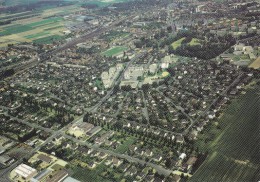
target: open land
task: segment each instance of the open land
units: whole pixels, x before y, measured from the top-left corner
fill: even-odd
[[[10,44],[14,44],[22,42],[48,43],[50,43],[54,40],[60,40],[64,34],[64,31],[68,30],[65,25],[65,20],[59,15],[66,13],[72,13],[81,10],[78,6],[74,5],[70,6],[60,7],[43,10],[39,15],[34,16],[19,20],[14,21],[13,20],[11,24],[7,25],[0,26],[0,34],[1,38],[0,43],[0,47],[4,47]],[[21,13],[18,13],[11,16],[20,16]]]
[[[223,128],[217,135],[213,141],[205,145],[203,149],[210,151],[210,153],[206,161],[192,177],[190,181],[257,181],[260,177],[259,152],[260,148],[259,139],[259,121],[260,99],[260,87],[255,85],[255,88],[251,88],[246,94],[241,96],[233,102],[219,120],[220,127]],[[207,135],[206,131],[203,135]]]

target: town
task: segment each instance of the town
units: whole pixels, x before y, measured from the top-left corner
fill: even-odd
[[[10,5],[0,0],[0,8],[3,13],[0,17],[0,142],[0,181],[41,182],[114,181],[127,182],[138,181],[157,182],[202,181],[217,181],[224,180],[231,181],[255,179],[259,181],[259,163],[236,158],[227,159],[235,162],[243,170],[241,162],[251,166],[247,178],[241,174],[237,174],[236,178],[199,178],[200,170],[210,161],[210,157],[220,155],[207,145],[215,146],[228,129],[236,121],[231,117],[240,113],[240,104],[236,104],[240,98],[245,97],[254,103],[255,107],[248,106],[252,112],[259,115],[260,36],[259,1],[248,2],[226,1],[221,2],[207,1],[134,0],[121,2],[114,1],[108,2],[98,1],[94,3],[86,1],[38,1],[27,4]],[[249,98],[250,93],[255,96]]]

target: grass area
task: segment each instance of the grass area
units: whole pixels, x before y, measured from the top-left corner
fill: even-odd
[[[249,65],[250,68],[259,69],[260,67],[260,57],[258,57],[253,63]]]
[[[127,50],[127,47],[121,46],[116,46],[114,47],[113,47],[102,53],[104,55],[109,57],[117,55],[121,53],[126,50]]]
[[[194,38],[193,37],[190,43],[189,41],[189,44],[190,46],[201,45],[199,41],[201,40]]]
[[[53,41],[57,41],[63,39],[63,36],[57,35],[53,35],[46,37],[37,39],[33,41],[34,43],[43,44],[49,44],[53,42]]]
[[[165,71],[163,72],[162,72],[161,76],[164,77],[166,77],[170,75],[169,72]]]
[[[109,180],[104,178],[101,176],[99,175],[103,172],[104,172],[107,167],[103,164],[102,163],[95,168],[96,169],[91,170],[87,168],[74,167],[73,169],[74,175],[73,173],[72,177],[77,179],[81,181],[82,182],[96,182],[100,181],[105,182],[110,182]]]
[[[127,148],[135,142],[135,138],[133,137],[127,137],[126,141],[123,141],[123,143],[121,145],[117,147],[115,151],[119,153],[124,153],[129,149]]]
[[[100,90],[104,89],[104,87],[102,81],[97,79],[95,82],[96,87]]]
[[[112,31],[107,34],[101,37],[104,39],[108,41],[111,41],[117,38],[123,38],[128,36],[131,34],[129,32],[117,31]]]
[[[209,130],[200,135],[198,139],[199,141],[197,144],[204,150],[209,151],[209,156],[199,169],[193,176],[190,181],[256,181],[260,180],[260,161],[259,163],[260,155],[260,122],[259,124],[260,117],[259,113],[260,109],[260,86],[256,85],[254,88],[250,88],[245,95],[242,95],[231,103],[222,116],[218,121],[221,129],[218,132]],[[206,143],[200,141],[204,138],[215,133],[214,141]]]
[[[172,49],[176,49],[180,46],[181,46],[182,41],[186,38],[184,37],[172,43],[171,46],[174,48]]]

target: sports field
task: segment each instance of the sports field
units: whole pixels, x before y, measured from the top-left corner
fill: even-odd
[[[199,169],[198,169],[190,180],[195,182],[208,181],[225,181],[229,182],[238,181],[259,181],[260,177],[260,113],[259,115],[260,107],[260,86],[257,85],[253,88],[249,89],[245,95],[241,95],[238,99],[234,100],[223,115],[218,121],[221,131],[215,136],[213,141],[206,144],[203,149],[209,151],[209,155],[206,160]],[[210,134],[210,131],[206,131],[203,137]]]
[[[109,49],[102,53],[104,55],[109,57],[118,55],[122,53],[123,51],[127,50],[127,47],[121,46],[117,46],[113,47]]]

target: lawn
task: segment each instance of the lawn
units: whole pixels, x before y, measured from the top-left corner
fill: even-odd
[[[124,153],[129,149],[127,148],[135,142],[135,138],[133,137],[127,137],[125,142],[123,139],[123,143],[119,146],[116,148],[115,152],[120,153]]]
[[[176,49],[180,46],[181,46],[182,41],[186,38],[184,37],[172,43],[171,46],[174,48],[172,49]]]
[[[250,68],[259,69],[260,67],[260,57],[258,57],[253,63],[249,65]]]
[[[127,47],[121,46],[116,46],[114,47],[113,47],[102,53],[104,55],[109,57],[117,55],[121,53],[126,50],[127,50]]]
[[[108,41],[111,41],[117,38],[121,38],[126,37],[131,34],[129,32],[117,31],[112,31],[110,32],[109,33],[104,35],[103,37],[102,35],[102,38]]]
[[[193,37],[190,43],[189,41],[189,44],[190,46],[201,45],[199,41],[201,40],[194,38]]]
[[[216,135],[213,141],[205,144],[200,141],[199,145],[202,150],[209,151],[209,155],[206,160],[199,169],[193,176],[190,181],[256,181],[260,179],[260,139],[260,117],[259,113],[260,109],[260,86],[257,84],[254,88],[250,88],[245,95],[242,95],[232,102],[218,122],[221,128],[219,132],[214,131]],[[209,130],[204,132],[203,136],[199,136],[199,141],[211,134],[213,133]]]
[[[72,177],[77,179],[81,181],[82,182],[111,182],[107,179],[103,178],[103,177],[99,175],[106,170],[106,168],[108,167],[101,163],[101,164],[96,167],[95,169],[91,170],[87,168],[75,167],[73,169],[74,175],[73,173]]]

